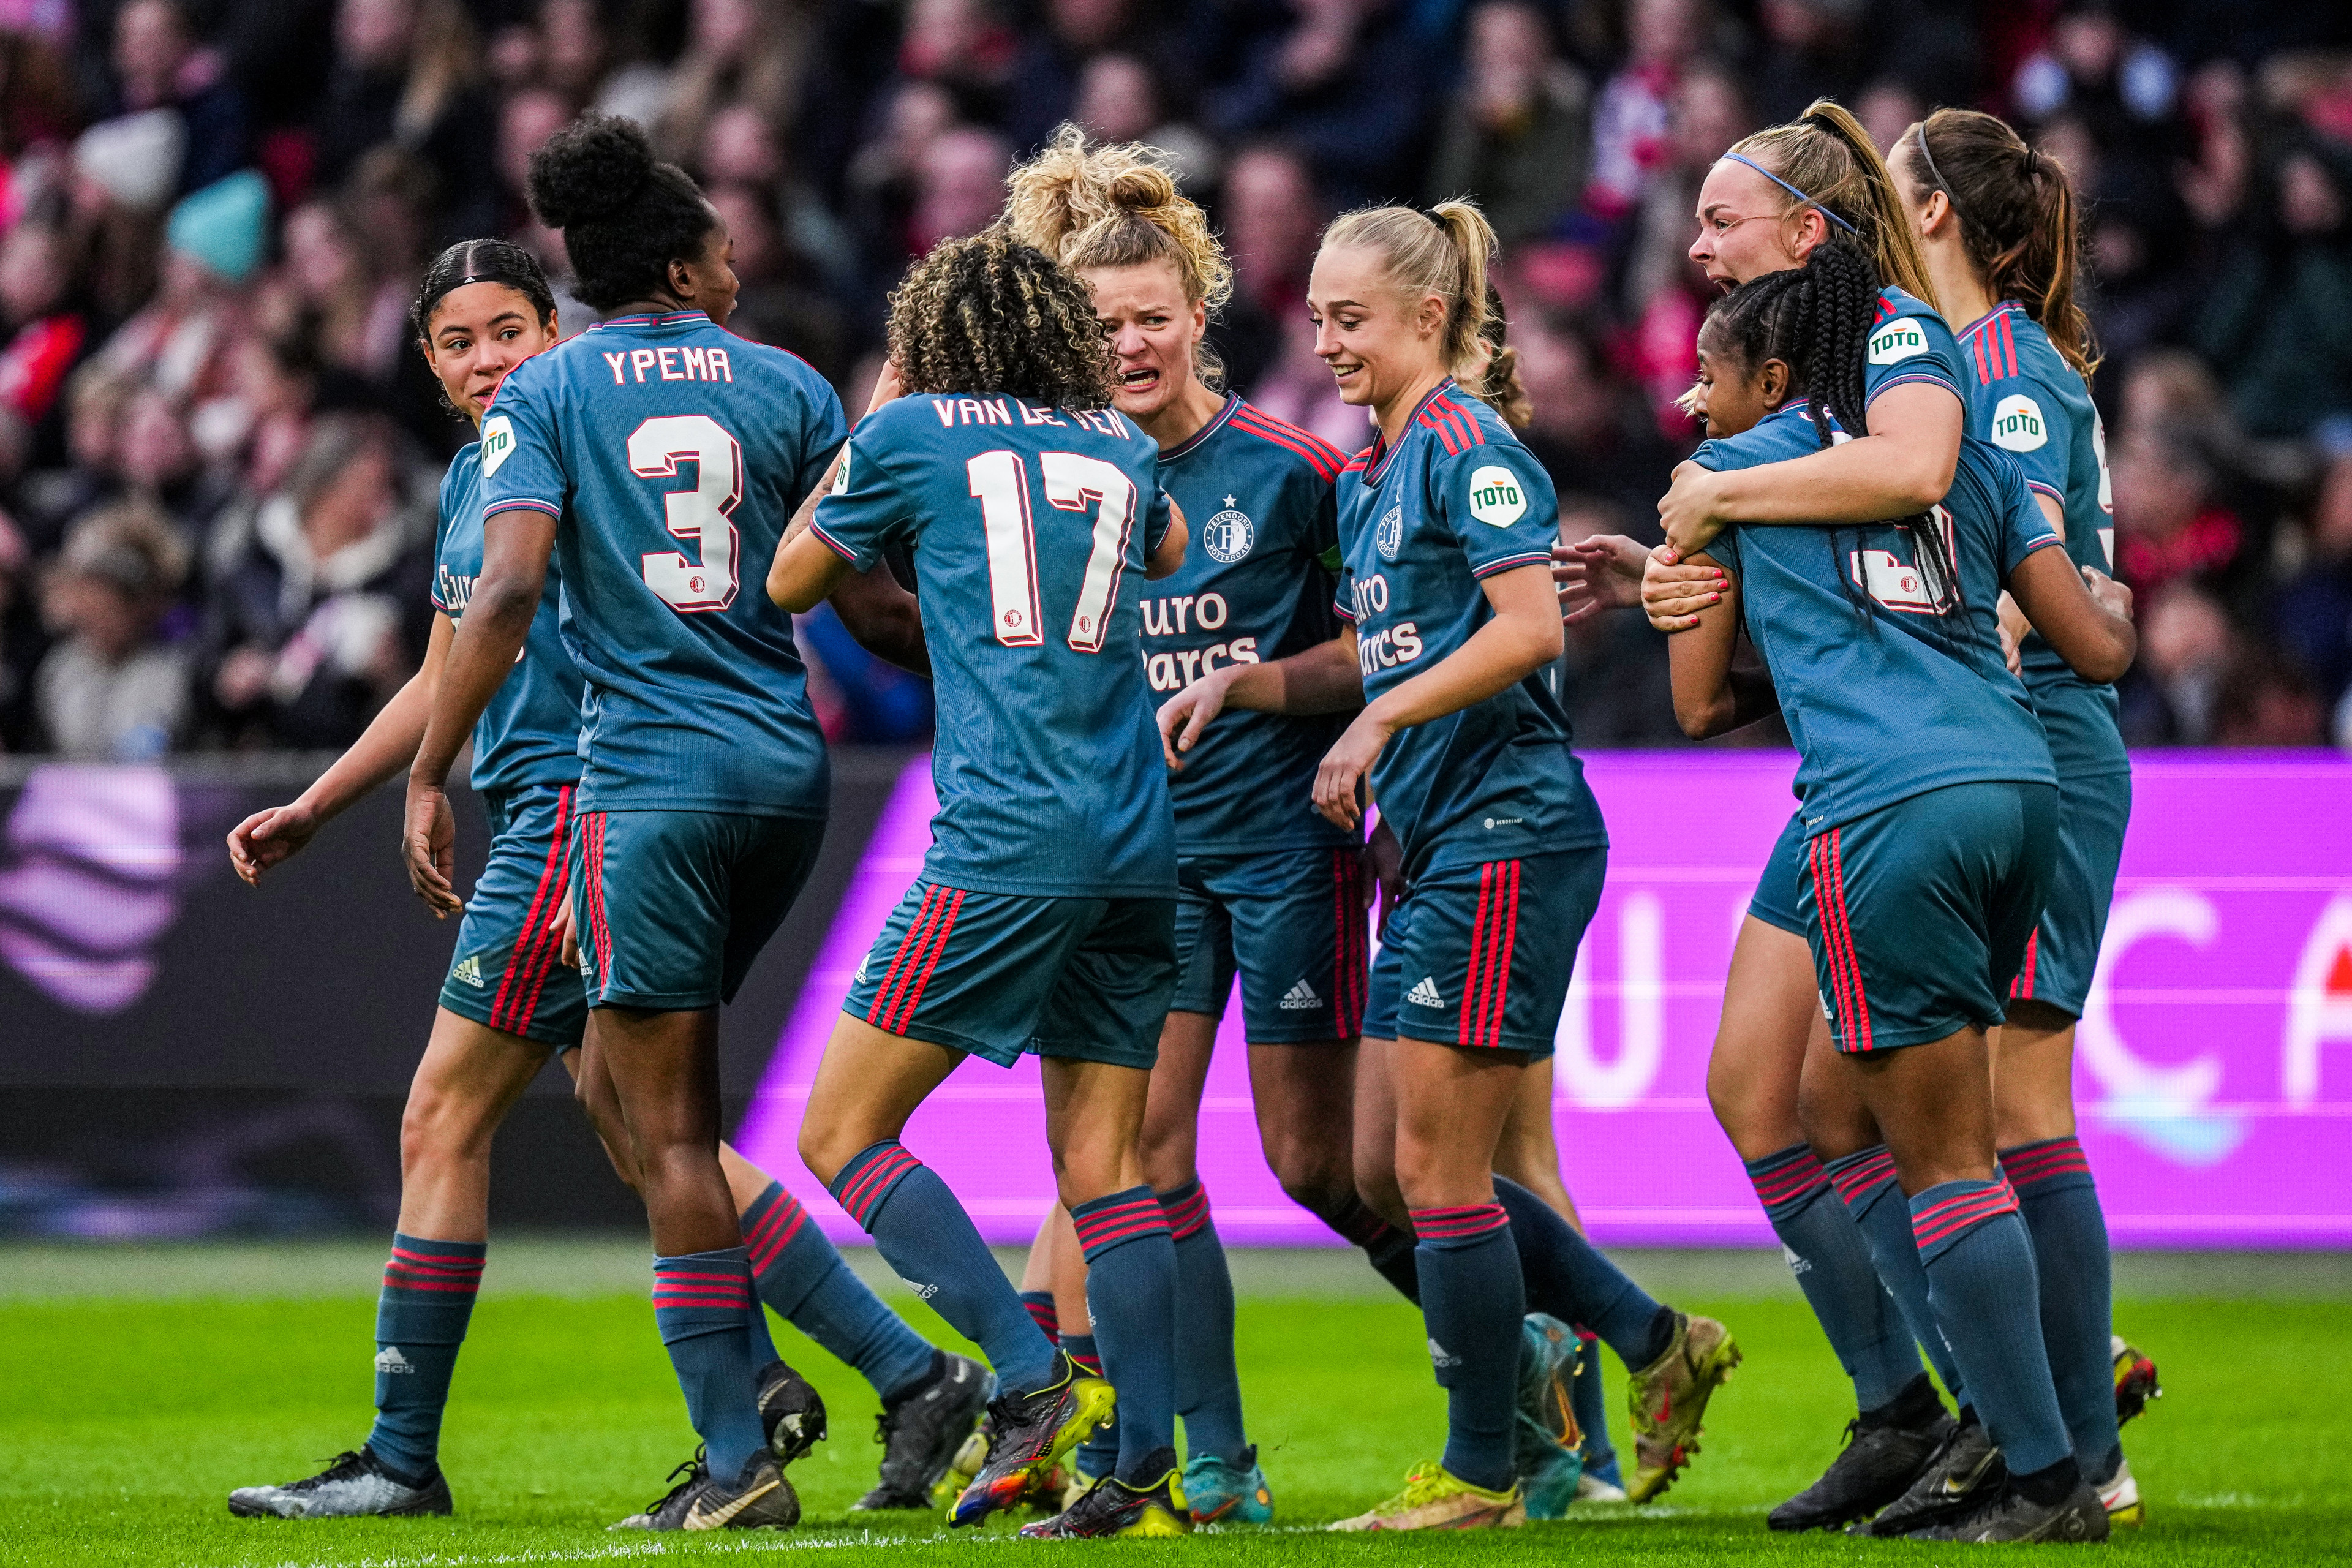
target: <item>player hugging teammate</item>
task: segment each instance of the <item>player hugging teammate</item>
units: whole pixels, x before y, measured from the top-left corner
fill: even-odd
[[[824,1435],[823,1405],[771,1345],[762,1302],[862,1371],[884,1399],[882,1476],[860,1509],[923,1508],[944,1484],[951,1525],[1039,1505],[1029,1537],[1154,1536],[1271,1518],[1273,1495],[1244,1423],[1230,1278],[1193,1153],[1214,1032],[1238,975],[1261,1134],[1281,1184],[1418,1304],[1448,1415],[1445,1450],[1344,1531],[1504,1528],[1564,1510],[1606,1447],[1580,1337],[1608,1344],[1629,1371],[1636,1503],[1673,1484],[1739,1352],[1724,1325],[1655,1301],[1580,1235],[1550,1151],[1549,1058],[1608,842],[1548,675],[1570,616],[1641,603],[1671,642],[1677,716],[1696,735],[1780,710],[1801,747],[1798,801],[1735,947],[1709,1093],[1856,1391],[1855,1441],[1770,1523],[1980,1540],[2095,1540],[2138,1508],[2115,1425],[2153,1390],[2153,1367],[2108,1350],[2105,1236],[2074,1129],[2067,1066],[2130,801],[2110,686],[2133,655],[2128,595],[2103,575],[2106,492],[2063,175],[1990,117],[1944,110],[1914,130],[1891,167],[1830,102],[1733,147],[1703,184],[1695,258],[1727,291],[1706,320],[1694,403],[1710,437],[1661,500],[1666,547],[1602,538],[1559,552],[1553,488],[1527,448],[1486,222],[1471,203],[1353,211],[1326,230],[1308,290],[1318,353],[1374,434],[1353,458],[1223,391],[1202,338],[1232,280],[1214,235],[1155,153],[1064,134],[1014,177],[1006,221],[919,260],[891,299],[888,367],[856,429],[805,365],[723,332],[736,293],[724,225],[631,122],[585,118],[533,158],[530,194],[604,321],[562,344],[537,265],[499,241],[456,246],[430,271],[415,327],[454,405],[481,431],[444,485],[436,639],[420,675],[303,799],[239,825],[231,854],[251,881],[376,782],[409,771],[406,859],[420,897],[465,921],[404,1131],[404,1206],[380,1317],[377,1428],[320,1477],[233,1496],[236,1512],[288,1516],[448,1511],[436,1432],[485,1250],[488,1135],[550,1050],[565,1050],[584,1107],[652,1223],[656,1315],[702,1446],[636,1529],[773,1528],[800,1516],[784,1468]],[[934,846],[845,997],[800,1135],[805,1164],[989,1366],[932,1350],[861,1286],[783,1188],[719,1140],[715,1024],[814,863],[830,787],[789,616],[828,598],[862,644],[938,684]],[[1039,1056],[1058,1196],[1016,1293],[948,1185],[900,1141],[914,1110],[971,1055],[1004,1066]],[[460,904],[443,781],[468,735],[494,828],[489,870]],[[1371,957],[1373,883],[1389,904]]]

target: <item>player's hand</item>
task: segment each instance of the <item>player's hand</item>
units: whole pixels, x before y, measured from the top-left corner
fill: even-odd
[[[2021,651],[2020,642],[2006,620],[1997,622],[2003,661],[2010,673],[2021,676]]]
[[[1718,474],[1685,459],[1675,468],[1669,490],[1657,503],[1666,542],[1659,552],[1669,565],[1702,551],[1718,536],[1730,520],[1721,514],[1717,496]]]
[[[2087,589],[2095,602],[2112,614],[2127,620],[2134,618],[2135,602],[2131,589],[2096,568],[2084,565],[2082,572]]]
[[[1223,669],[1202,677],[1168,700],[1157,712],[1166,763],[1171,771],[1181,771],[1185,754],[1196,745],[1203,731],[1222,712],[1232,677]]]
[[[1670,634],[1697,626],[1699,612],[1720,602],[1729,579],[1721,567],[1704,563],[1675,563],[1667,557],[1664,545],[1646,555],[1641,587],[1642,605],[1653,627]]]
[[[1359,714],[1322,760],[1314,786],[1313,801],[1320,815],[1338,826],[1353,831],[1360,829],[1363,816],[1360,804],[1360,784],[1392,732],[1389,725],[1374,719],[1369,709]]]
[[[580,952],[572,900],[568,891],[557,899],[555,910],[550,921],[549,930],[559,938],[561,962],[567,969],[577,970],[580,966]]]
[[[1553,546],[1551,572],[1562,600],[1564,620],[1572,625],[1609,609],[1635,607],[1639,601],[1638,588],[1648,552],[1638,542],[1622,535],[1592,535],[1573,543]]]
[[[414,889],[440,920],[464,908],[454,890],[455,850],[455,821],[443,789],[411,779],[408,787],[403,838],[403,856]]]
[[[889,402],[905,395],[906,389],[902,374],[894,360],[886,360],[870,398],[866,413],[870,414]]]
[[[1365,864],[1371,874],[1371,885],[1366,892],[1377,900],[1376,932],[1384,937],[1389,918],[1403,896],[1404,883],[1402,875],[1401,845],[1384,816],[1375,825],[1364,848]]]
[[[261,874],[301,850],[322,825],[312,810],[299,803],[268,808],[248,816],[229,832],[226,841],[234,870],[247,885],[257,886]]]

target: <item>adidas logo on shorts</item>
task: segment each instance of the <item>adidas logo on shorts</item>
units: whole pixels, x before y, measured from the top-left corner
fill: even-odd
[[[1405,995],[1405,1001],[1418,1006],[1432,1008],[1441,1008],[1445,1005],[1435,987],[1432,977],[1425,976]]]
[[[484,984],[478,955],[468,955],[455,965],[452,971],[452,978],[475,988],[481,988]]]
[[[373,1366],[378,1373],[388,1374],[415,1373],[415,1366],[404,1357],[397,1346],[388,1346],[374,1358]]]
[[[1280,1000],[1277,1006],[1282,1010],[1302,1010],[1316,1009],[1323,1006],[1320,999],[1303,977]]]

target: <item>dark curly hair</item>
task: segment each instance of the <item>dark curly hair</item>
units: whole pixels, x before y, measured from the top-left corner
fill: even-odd
[[[632,119],[583,115],[551,137],[528,162],[528,194],[532,211],[546,226],[562,231],[579,300],[598,310],[649,297],[666,285],[671,261],[698,259],[719,219],[695,181],[677,165],[659,161],[644,129]]]
[[[430,319],[444,299],[457,289],[474,282],[494,282],[515,289],[530,300],[542,327],[554,320],[557,309],[554,294],[539,260],[522,247],[500,238],[462,240],[448,247],[427,267],[410,310],[411,326],[420,339],[430,340]]]
[[[1086,410],[1106,406],[1111,399],[1111,363],[1087,285],[1075,274],[997,228],[970,237],[943,241],[912,267],[891,297],[887,335],[890,356],[910,393],[1004,394],[1055,406]]]
[[[1790,366],[1794,386],[1810,398],[1808,412],[1822,447],[1832,446],[1833,428],[1857,437],[1866,432],[1866,372],[1868,340],[1876,322],[1880,284],[1870,258],[1850,242],[1835,238],[1814,247],[1804,267],[1766,274],[1740,285],[1713,302],[1700,333],[1711,354],[1726,355],[1750,370],[1776,358]],[[1932,601],[1965,606],[1956,564],[1943,529],[1925,514],[1896,521]],[[1841,584],[1866,626],[1877,627],[1865,597],[1844,567],[1848,551],[1842,528],[1829,531]],[[1962,615],[1963,636],[1974,636],[1969,618]],[[1949,636],[1938,616],[1938,636]]]

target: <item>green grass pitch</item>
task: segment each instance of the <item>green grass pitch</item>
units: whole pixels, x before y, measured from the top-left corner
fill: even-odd
[[[810,1521],[793,1532],[648,1538],[607,1535],[604,1525],[656,1496],[693,1442],[642,1294],[569,1298],[488,1294],[460,1364],[443,1455],[459,1511],[449,1521],[271,1521],[231,1520],[223,1499],[232,1485],[294,1479],[365,1434],[373,1301],[360,1293],[316,1300],[19,1297],[0,1301],[0,1563],[73,1564],[468,1564],[803,1552],[891,1567],[1026,1552],[1115,1551],[1184,1553],[1199,1563],[1516,1563],[1552,1556],[1672,1563],[1944,1562],[1958,1549],[1768,1535],[1762,1514],[1830,1459],[1849,1411],[1843,1381],[1801,1302],[1788,1300],[1688,1300],[1731,1323],[1748,1359],[1711,1410],[1702,1456],[1660,1506],[1586,1510],[1562,1523],[1449,1537],[1337,1538],[1302,1529],[1373,1503],[1442,1443],[1443,1408],[1409,1308],[1381,1300],[1244,1300],[1239,1338],[1248,1409],[1286,1530],[1223,1531],[1176,1543],[1052,1546],[1010,1541],[1007,1525],[950,1536],[934,1518],[898,1515],[851,1524],[844,1510],[873,1479],[875,1399],[856,1376],[789,1331],[778,1342],[826,1394],[833,1436],[793,1470]],[[2141,1299],[2122,1303],[2119,1325],[2158,1356],[2168,1394],[2125,1436],[2151,1516],[2112,1548],[2144,1564],[2273,1563],[2352,1554],[2352,1503],[2340,1479],[2352,1427],[2352,1302]],[[939,1320],[908,1303],[923,1330],[951,1343]]]

